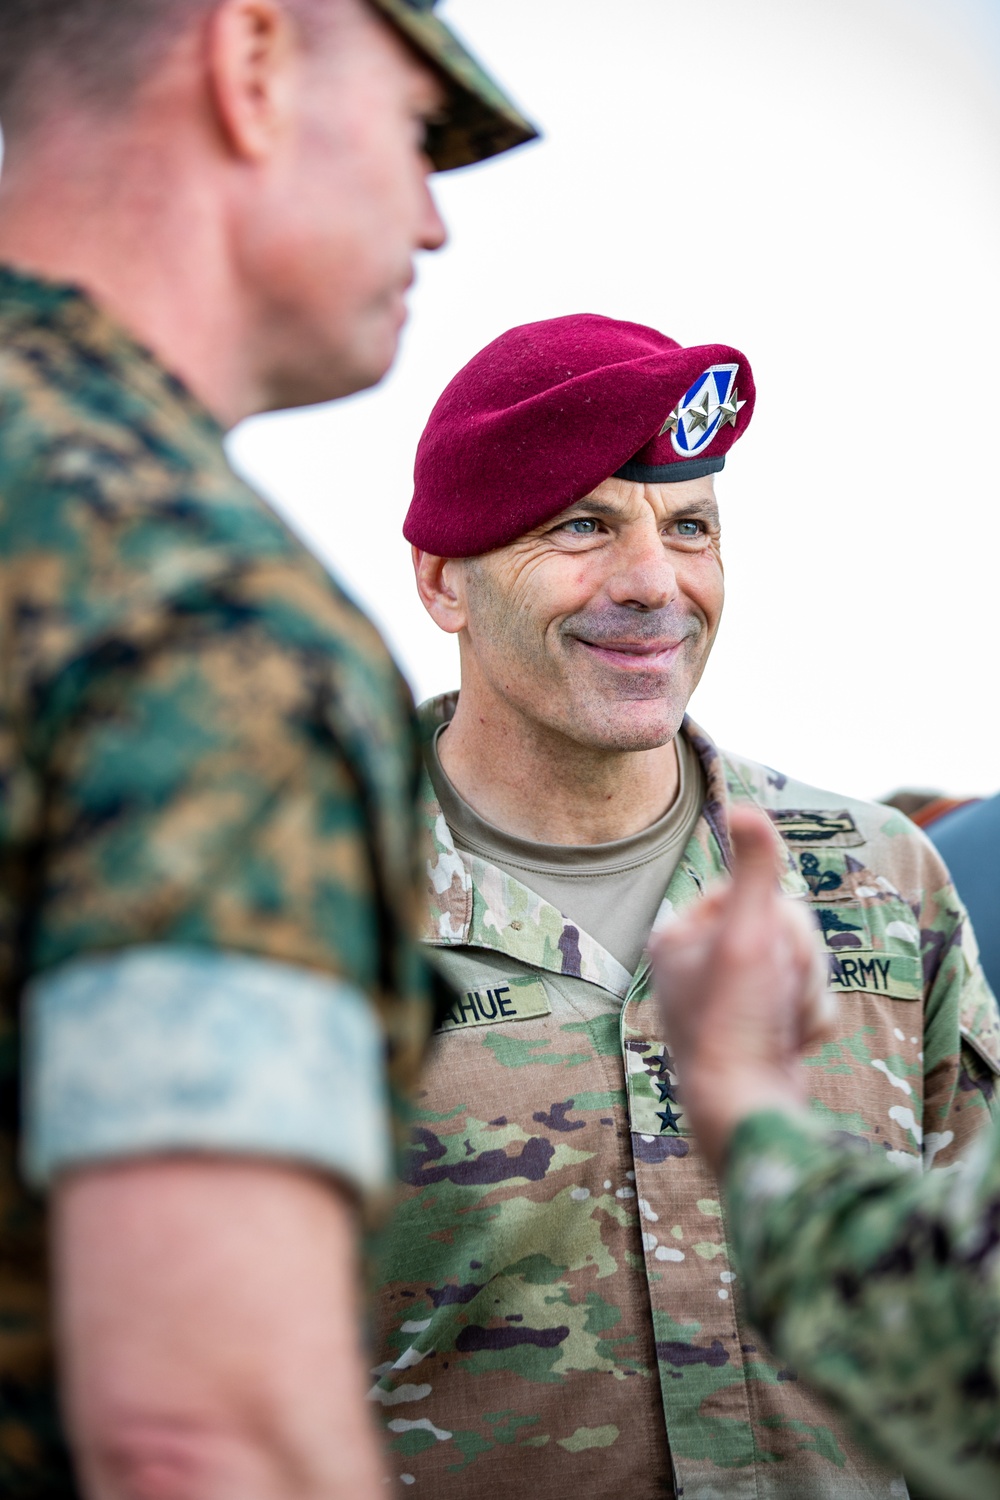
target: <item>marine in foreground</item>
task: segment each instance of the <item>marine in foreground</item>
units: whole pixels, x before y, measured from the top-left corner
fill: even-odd
[[[223,430],[254,411],[329,399],[377,382],[393,359],[415,255],[444,241],[427,176],[527,140],[532,130],[425,5],[396,0],[7,0],[0,9],[0,107],[6,151],[0,201],[0,1010],[4,1101],[0,1133],[0,1492],[11,1500],[335,1497],[381,1495],[382,1462],[364,1404],[356,1263],[359,1213],[377,1214],[391,1187],[400,1098],[415,1076],[431,1021],[435,983],[415,944],[418,750],[408,692],[373,627],[224,459]]]
[[[408,523],[421,595],[435,622],[460,640],[461,692],[424,707],[431,945],[459,997],[443,1025],[422,1083],[417,1128],[403,1166],[404,1202],[390,1230],[378,1304],[381,1359],[372,1396],[383,1408],[401,1471],[434,1500],[526,1494],[776,1500],[903,1496],[904,1481],[866,1453],[751,1327],[730,1250],[717,1178],[691,1135],[681,1069],[661,1025],[646,948],[651,934],[670,927],[731,864],[729,821],[743,806],[765,809],[780,856],[781,889],[817,918],[839,1013],[834,1035],[808,1055],[808,1094],[814,1116],[871,1148],[897,1175],[951,1163],[987,1120],[998,1063],[996,1015],[961,906],[934,851],[897,813],[813,788],[720,749],[685,714],[716,637],[723,600],[719,510],[713,482],[754,411],[754,382],[746,356],[725,344],[684,348],[650,328],[585,314],[514,328],[474,357],[440,397],[420,443]]]

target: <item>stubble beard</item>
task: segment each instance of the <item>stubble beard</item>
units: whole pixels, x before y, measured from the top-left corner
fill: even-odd
[[[708,649],[704,619],[672,603],[661,610],[640,611],[608,604],[578,612],[561,623],[560,636],[591,645],[619,644],[623,639],[645,645],[667,640],[679,643],[671,668],[645,672],[632,668],[619,670],[594,657],[586,663],[586,676],[593,685],[588,692],[578,677],[578,690],[570,696],[587,701],[588,710],[579,717],[591,723],[594,741],[610,751],[631,752],[658,748],[674,738],[683,720],[687,704],[700,677]],[[570,651],[588,653],[586,644],[571,644]]]
[[[637,611],[606,604],[570,615],[558,626],[559,648],[555,657],[540,638],[519,627],[520,618],[483,568],[477,570],[477,637],[490,642],[488,675],[495,691],[547,738],[563,739],[578,748],[612,755],[658,749],[673,739],[681,725],[689,699],[700,678],[710,647],[705,619],[671,604],[659,611]],[[581,639],[597,645],[625,638],[646,643],[664,639],[681,642],[676,659],[670,671],[617,670],[590,656]],[[526,692],[516,692],[517,680],[525,684]]]

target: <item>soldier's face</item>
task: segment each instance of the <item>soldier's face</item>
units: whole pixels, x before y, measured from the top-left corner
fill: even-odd
[[[465,628],[462,633],[463,681],[471,670],[526,719],[584,745],[612,750],[640,750],[662,745],[677,732],[690,696],[701,676],[719,624],[724,594],[719,521],[712,477],[647,486],[612,478],[553,521],[511,544],[463,565]]]
[[[393,359],[406,313],[406,295],[413,278],[415,252],[442,246],[446,235],[428,186],[431,165],[423,149],[427,122],[443,106],[444,92],[437,77],[363,0],[339,0],[335,25],[288,66],[288,121],[269,165],[263,192],[255,194],[242,242],[247,277],[259,300],[254,312],[264,345],[259,359],[267,368],[273,406],[295,405],[333,398],[370,385],[382,377]]]

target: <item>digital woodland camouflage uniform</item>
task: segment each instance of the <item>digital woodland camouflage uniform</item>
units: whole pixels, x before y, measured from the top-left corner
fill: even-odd
[[[382,1405],[398,1473],[428,1497],[569,1496],[754,1500],[906,1496],[905,1484],[857,1449],[836,1420],[763,1345],[750,1323],[730,1256],[719,1187],[700,1159],[686,1126],[682,1090],[661,1035],[646,964],[632,977],[601,947],[513,877],[456,848],[426,782],[433,836],[431,940],[459,996],[424,1075],[412,1148],[404,1159],[404,1200],[387,1234],[378,1307],[380,1356],[372,1397]],[[809,1058],[814,1108],[841,1136],[864,1144],[894,1171],[950,1165],[986,1120],[1000,1061],[1000,1027],[962,908],[933,849],[899,813],[807,788],[765,768],[725,755],[688,722],[708,786],[703,813],[666,893],[657,924],[687,907],[727,866],[727,807],[748,801],[767,808],[788,849],[785,890],[808,901],[822,926],[839,1004],[839,1035]],[[426,734],[450,715],[453,699],[427,711]]]
[[[414,935],[423,873],[415,808],[420,752],[409,695],[374,629],[278,519],[226,466],[219,428],[182,387],[79,293],[0,270],[0,547],[2,622],[0,879],[3,1103],[0,1174],[0,1493],[8,1500],[46,1500],[75,1494],[54,1411],[43,1199],[24,1188],[18,1152],[37,1185],[76,1159],[99,1159],[186,1146],[287,1156],[337,1173],[371,1203],[391,1186],[390,1115],[413,1080],[432,1020],[432,979]],[[20,996],[27,982],[33,1031],[25,1140],[20,1140]]]
[[[878,1160],[847,1153],[820,1130],[779,1115],[760,1114],[747,1121],[735,1135],[727,1175],[730,1233],[751,1314],[776,1345],[824,1395],[848,1414],[856,1432],[919,1483],[923,1494],[962,1500],[994,1500],[1000,1492],[1000,1132],[995,1130],[975,1144],[960,1172],[901,1182]]]

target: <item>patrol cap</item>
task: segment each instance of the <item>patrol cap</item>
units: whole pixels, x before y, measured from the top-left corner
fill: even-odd
[[[441,74],[449,95],[443,119],[428,130],[428,154],[436,170],[447,170],[480,161],[538,137],[538,132],[453,33],[433,12],[437,0],[373,0],[373,4]]]
[[[677,482],[722,470],[729,449],[746,429],[754,409],[755,391],[750,365],[740,350],[720,344],[685,347],[652,328],[592,314],[578,314],[523,325],[509,330],[479,352],[448,384],[432,411],[416,451],[414,495],[402,529],[410,543],[442,557],[472,556],[503,546],[577,502],[612,475],[640,482]]]

